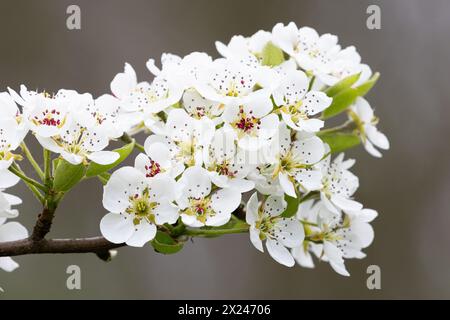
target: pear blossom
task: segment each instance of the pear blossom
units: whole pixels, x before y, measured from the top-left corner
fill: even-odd
[[[277,45],[284,51],[295,58],[300,67],[307,71],[314,71],[327,72],[333,55],[339,52],[341,48],[338,44],[338,38],[334,35],[328,34],[320,35],[313,29],[309,27],[303,27],[299,29],[293,21],[286,26],[280,23],[276,24],[272,30],[273,42]]]
[[[120,157],[117,152],[103,150],[109,145],[109,139],[106,133],[99,128],[94,126],[86,126],[85,123],[90,121],[85,118],[89,116],[85,113],[80,113],[69,119],[62,128],[63,129],[58,136],[46,137],[36,136],[43,147],[55,153],[61,154],[64,159],[73,165],[77,165],[82,163],[86,164],[89,160],[102,165],[112,164]]]
[[[199,73],[199,80],[196,89],[203,97],[210,100],[219,102],[226,105],[233,105],[238,106],[245,103],[251,103],[253,98],[261,90],[268,91],[263,89],[254,91],[255,87],[263,82],[262,73],[242,63],[231,60],[221,59],[217,59],[212,63],[210,67],[203,70]]]
[[[124,69],[124,73],[118,73],[111,82],[111,90],[115,97],[121,101],[120,106],[126,111],[134,113],[134,125],[138,125],[142,122],[151,129],[160,125],[160,119],[155,115],[174,104],[180,100],[182,93],[182,88],[165,78],[156,76],[151,83],[143,82],[138,83],[136,74],[133,68],[130,64],[126,63]]]
[[[37,136],[46,138],[59,135],[68,118],[70,111],[79,105],[79,100],[80,96],[76,91],[61,89],[54,95],[44,92],[31,91],[22,85],[20,91],[20,95],[10,89],[11,95],[17,103],[23,107],[23,116],[26,120],[32,132]]]
[[[356,211],[362,209],[362,204],[352,199],[351,198],[359,186],[359,178],[352,173],[348,169],[352,167],[355,162],[353,159],[344,160],[344,154],[340,153],[331,163],[330,157],[325,158],[321,163],[323,176],[322,181],[322,187],[320,190],[320,197],[327,209],[338,215],[340,210],[349,211]]]
[[[207,169],[213,183],[219,187],[224,188],[232,188],[243,192],[247,192],[254,188],[254,182],[245,179],[247,175],[252,169],[251,160],[246,152],[240,149],[235,144],[233,132],[224,128],[220,128],[215,133],[211,143],[208,147],[204,149],[204,164]]]
[[[108,94],[102,95],[94,100],[91,95],[88,93],[82,104],[82,112],[86,112],[91,117],[84,117],[87,121],[86,125],[96,126],[101,131],[110,139],[115,139],[121,137],[125,131],[129,130],[130,122],[130,118],[129,114],[125,113],[120,104],[120,100]]]
[[[135,168],[144,173],[147,178],[151,178],[162,175],[167,175],[172,178],[176,178],[178,176],[184,171],[185,167],[183,163],[176,161],[175,157],[173,157],[170,146],[165,143],[156,141],[156,143],[149,136],[146,140],[144,145],[145,153],[140,153],[135,160]]]
[[[388,150],[390,146],[387,137],[376,128],[379,119],[375,116],[373,111],[367,100],[361,97],[358,97],[354,105],[352,105],[349,111],[349,118],[357,125],[359,134],[362,142],[364,146],[368,153],[375,157],[380,157],[383,155],[374,147],[377,147],[384,150]]]
[[[286,218],[281,216],[287,205],[282,197],[270,196],[259,205],[258,200],[257,193],[253,193],[247,204],[246,221],[250,226],[250,239],[255,248],[264,253],[263,244],[264,239],[268,251],[272,258],[279,263],[289,267],[295,266],[295,261],[288,248],[293,248],[299,246],[304,241],[304,231],[301,223],[295,218]]]
[[[321,139],[313,135],[300,135],[296,140],[291,141],[290,131],[283,124],[279,130],[280,138],[280,144],[278,156],[273,166],[273,172],[271,176],[278,177],[280,185],[285,193],[292,197],[297,197],[297,190],[299,189],[303,192],[307,192],[317,190],[322,187],[322,175],[321,168],[317,165],[323,157],[325,153],[325,148]]]
[[[363,209],[355,211],[351,211],[341,216],[337,216],[326,207],[323,202],[319,201],[313,206],[308,209],[311,211],[305,219],[313,224],[308,225],[308,234],[311,239],[322,241],[323,244],[314,246],[302,247],[295,248],[292,252],[298,263],[308,267],[312,262],[310,252],[312,252],[323,261],[328,261],[334,270],[338,273],[345,276],[350,276],[345,267],[344,260],[354,258],[361,259],[366,256],[361,250],[367,247],[372,243],[374,236],[373,229],[369,223],[378,216],[376,211],[371,209]],[[309,211],[304,206],[304,211]],[[301,217],[305,218],[304,212]],[[300,210],[297,214],[299,216]]]
[[[332,103],[332,98],[328,97],[324,92],[316,91],[308,91],[309,81],[305,73],[299,70],[288,71],[286,76],[282,79],[278,88],[274,90],[273,95],[275,103],[279,106],[282,117],[285,123],[291,128],[298,131],[315,132],[319,131],[323,126],[324,122],[322,120],[310,118],[324,110]]]
[[[264,91],[256,94],[251,102],[240,105],[230,105],[226,107],[222,116],[225,122],[225,127],[235,132],[235,138],[238,142],[239,147],[245,150],[257,150],[270,143],[271,138],[275,136],[279,122],[278,116],[270,111],[274,108],[268,95]]]
[[[260,30],[248,38],[241,35],[233,36],[227,45],[217,40],[215,44],[217,50],[222,56],[226,58],[235,60],[245,64],[251,67],[255,67],[259,66],[262,54],[264,48],[271,40],[272,36],[270,32]]]
[[[179,217],[178,209],[173,203],[175,195],[173,191],[174,186],[174,182],[166,177],[148,180],[142,172],[132,167],[123,167],[113,173],[104,188],[103,201],[103,206],[110,212],[102,218],[100,225],[100,229],[104,237],[109,241],[115,243],[125,243],[130,246],[141,247],[146,243],[154,238],[157,230],[157,226],[166,223],[175,223]]]
[[[225,224],[230,220],[232,212],[237,209],[241,201],[241,193],[237,190],[229,188],[214,190],[210,175],[207,170],[199,166],[194,166],[186,169],[178,183],[182,186],[183,190],[182,194],[176,202],[181,210],[181,216],[183,223],[191,227],[214,226],[220,226]]]
[[[164,134],[152,135],[148,138],[147,144],[152,144],[156,142],[160,142],[165,144],[169,150],[172,161],[186,165],[186,166],[199,165],[203,164],[203,147],[209,144],[214,134],[215,126],[212,120],[208,118],[195,119],[191,117],[182,109],[173,109],[169,114],[166,123],[160,132]]]

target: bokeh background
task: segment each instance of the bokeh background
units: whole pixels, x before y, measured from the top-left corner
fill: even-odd
[[[155,253],[150,246],[142,249],[122,248],[117,258],[107,264],[93,255],[45,255],[17,257],[21,267],[13,273],[0,272],[0,284],[6,291],[0,298],[52,298],[67,299],[96,298],[153,299],[220,298],[229,299],[252,298],[274,299],[319,298],[395,298],[450,298],[450,153],[448,143],[450,132],[450,2],[446,0],[346,1],[321,0],[301,1],[183,0],[73,1],[51,0],[40,1],[2,0],[0,4],[0,91],[9,86],[16,89],[23,83],[29,87],[54,92],[61,88],[70,88],[99,95],[109,91],[109,83],[126,61],[134,65],[141,79],[150,79],[144,64],[149,57],[159,58],[164,51],[183,55],[196,50],[215,55],[214,40],[228,41],[233,34],[249,35],[260,29],[270,30],[275,23],[294,21],[299,25],[313,26],[321,33],[330,32],[339,35],[341,45],[356,45],[364,60],[383,76],[368,97],[381,119],[380,127],[390,138],[392,147],[381,160],[370,157],[361,148],[348,152],[359,160],[353,170],[360,177],[361,185],[356,197],[367,206],[378,210],[380,216],[374,223],[376,237],[365,260],[347,262],[351,278],[338,276],[326,263],[318,263],[317,269],[285,268],[254,249],[246,235],[232,235],[210,240],[196,239],[176,255],[165,256]],[[94,180],[81,184],[68,195],[58,211],[50,237],[78,237],[99,235],[99,222],[105,211],[101,205],[102,185]],[[31,229],[39,210],[39,205],[22,185],[12,190],[24,198],[19,220]],[[82,15],[82,30],[69,32],[66,27],[66,7],[71,4],[79,4]],[[72,264],[80,265],[82,272],[82,291],[66,290],[66,267]],[[366,268],[372,264],[380,265],[382,273],[382,290],[369,291],[366,286]],[[371,3],[381,6],[381,30],[368,30],[366,9]],[[36,147],[33,137],[28,137],[29,143]]]

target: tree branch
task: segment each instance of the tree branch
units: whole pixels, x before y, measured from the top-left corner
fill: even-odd
[[[16,241],[6,242],[0,243],[0,257],[5,256],[14,256],[32,254],[43,254],[50,253],[55,254],[78,253],[92,253],[101,254],[106,251],[126,245],[124,244],[114,244],[102,237],[93,237],[91,238],[67,239],[58,239],[34,241],[30,238]]]

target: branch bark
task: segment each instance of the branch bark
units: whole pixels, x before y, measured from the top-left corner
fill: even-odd
[[[56,239],[35,241],[31,238],[15,241],[0,243],[0,257],[5,256],[15,256],[33,254],[55,254],[78,253],[94,253],[98,255],[101,255],[111,249],[125,246],[125,244],[115,244],[110,242],[103,237],[94,237],[90,238],[66,239]]]

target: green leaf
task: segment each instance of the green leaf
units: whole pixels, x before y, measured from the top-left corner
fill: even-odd
[[[325,92],[329,97],[333,97],[342,91],[350,87],[355,83],[357,82],[360,76],[360,72],[349,76],[343,79],[334,85],[328,88]]]
[[[368,80],[356,88],[357,91],[359,96],[365,96],[372,88],[375,84],[379,78],[380,74],[377,72]]]
[[[300,200],[299,198],[295,198],[285,194],[285,196],[284,198],[287,203],[287,207],[283,213],[282,212],[282,216],[287,218],[290,217],[294,216],[297,212],[299,204],[300,204]]]
[[[178,242],[171,237],[171,236],[166,233],[161,231],[157,231],[157,233],[155,237],[151,242],[152,245],[155,250],[160,253],[165,254],[172,254],[176,253],[182,249],[183,247],[183,243]]]
[[[339,114],[347,109],[351,105],[354,103],[359,94],[358,90],[352,87],[345,89],[333,97],[333,100],[331,104],[328,108],[324,110],[323,115],[322,114],[323,119],[327,119],[334,116]]]
[[[269,66],[275,66],[279,65],[283,62],[285,61],[284,54],[282,50],[271,42],[268,42],[263,49],[262,54],[262,65]]]
[[[119,153],[120,157],[114,163],[107,165],[102,165],[92,162],[89,165],[86,173],[86,177],[93,177],[110,170],[114,168],[124,161],[131,153],[133,150],[135,144],[134,139],[132,142],[118,149],[112,150],[115,152]]]
[[[64,159],[60,159],[56,168],[54,176],[53,188],[59,192],[66,192],[70,190],[74,186],[82,179],[86,171],[86,167],[82,164],[76,165],[71,164]]]
[[[354,133],[329,133],[331,134],[326,134],[319,136],[323,141],[329,145],[332,153],[336,153],[344,151],[348,149],[356,146],[360,144],[360,139],[358,135]]]

